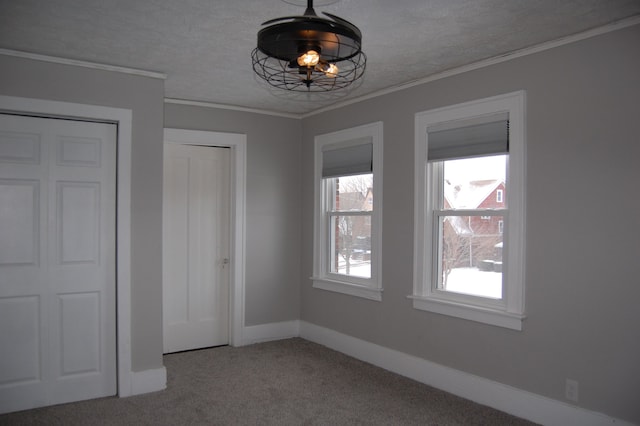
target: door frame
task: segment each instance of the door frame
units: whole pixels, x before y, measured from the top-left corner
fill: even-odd
[[[0,95],[0,112],[21,114],[47,118],[57,118],[98,121],[117,125],[116,192],[116,305],[116,328],[117,332],[116,345],[118,396],[123,397],[138,393],[135,375],[132,371],[131,340],[131,176],[132,110],[76,103],[7,96]]]
[[[164,144],[173,144],[223,147],[231,149],[230,164],[230,232],[231,269],[229,280],[229,342],[231,346],[243,346],[243,340],[245,301],[245,260],[246,240],[245,236],[246,222],[246,212],[245,208],[246,194],[246,134],[165,128],[164,133]]]

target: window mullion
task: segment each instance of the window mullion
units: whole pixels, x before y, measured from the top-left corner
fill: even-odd
[[[330,216],[371,216],[373,212],[374,211],[368,210],[353,210],[343,211],[337,210],[333,210],[326,213]]]
[[[433,211],[435,216],[505,216],[508,210],[506,209],[443,209]]]

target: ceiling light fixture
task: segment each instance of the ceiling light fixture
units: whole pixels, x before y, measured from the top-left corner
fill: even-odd
[[[313,8],[313,0],[307,0],[307,7],[303,16],[289,16],[266,21],[262,25],[266,26],[257,33],[257,46],[252,53],[253,69],[258,76],[274,87],[292,91],[315,92],[324,92],[345,88],[363,76],[366,64],[366,57],[361,48],[362,35],[359,29],[351,23],[337,16],[323,12],[329,19],[317,16]]]

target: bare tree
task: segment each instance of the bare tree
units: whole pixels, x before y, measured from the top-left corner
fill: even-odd
[[[446,289],[448,278],[453,269],[469,263],[471,252],[471,237],[472,233],[466,229],[460,229],[454,224],[452,219],[462,219],[456,216],[447,217],[443,225],[442,258],[442,269],[443,277],[442,286]]]
[[[451,271],[456,268],[467,267],[475,267],[479,265],[484,261],[488,261],[493,262],[497,260],[501,260],[501,256],[495,246],[502,241],[502,235],[489,233],[492,228],[489,222],[480,226],[476,225],[472,228],[470,217],[456,216],[448,216],[445,220],[443,232],[442,249],[442,261],[443,285],[446,289],[446,284]]]
[[[349,275],[351,267],[351,259],[353,251],[353,216],[343,216],[338,216],[337,224],[340,250],[338,250],[339,254],[342,256],[345,262],[345,274]]]
[[[360,175],[343,177],[339,178],[339,193],[360,193],[364,198],[372,187],[373,183],[373,174],[367,174],[365,175]]]
[[[346,213],[337,217],[335,225],[336,229],[336,238],[339,248],[335,253],[340,255],[345,261],[345,272],[348,276],[351,272],[351,263],[359,234],[365,230],[364,224],[365,216],[349,215],[348,212],[367,211],[372,210],[372,207],[365,202],[371,190],[373,182],[373,175],[369,174],[367,175],[362,175],[343,177],[338,179],[336,187],[336,208]]]

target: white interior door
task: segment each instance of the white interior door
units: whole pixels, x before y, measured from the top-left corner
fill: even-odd
[[[112,124],[17,116],[0,114],[0,413],[116,394],[115,245],[115,216],[116,126]]]
[[[229,340],[229,230],[230,193],[229,164],[230,160],[229,149],[166,143],[164,147],[164,199],[163,222],[163,313],[164,353],[228,344]]]

